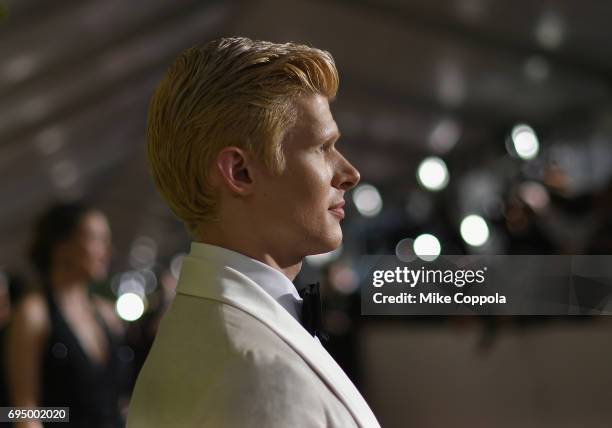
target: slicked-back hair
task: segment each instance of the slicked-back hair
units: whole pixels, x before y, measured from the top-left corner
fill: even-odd
[[[176,216],[193,232],[199,224],[217,220],[216,198],[208,180],[208,174],[214,158],[225,146],[236,146],[246,150],[262,161],[271,173],[278,174],[284,170],[282,139],[296,121],[295,98],[304,94],[322,94],[331,101],[335,96],[340,82],[333,58],[328,52],[300,44],[288,43],[281,44],[237,37],[219,39],[204,45],[185,50],[173,63],[156,89],[150,103],[147,128],[147,154],[150,170],[158,191]]]

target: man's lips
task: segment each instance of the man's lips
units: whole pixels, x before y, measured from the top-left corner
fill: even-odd
[[[341,219],[345,217],[344,209],[343,208],[346,202],[342,201],[331,206],[328,210]]]

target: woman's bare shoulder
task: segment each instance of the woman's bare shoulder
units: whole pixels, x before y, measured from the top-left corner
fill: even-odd
[[[49,326],[49,317],[47,303],[43,293],[39,291],[33,291],[24,296],[16,306],[12,321],[12,324],[29,331],[43,332],[48,330]]]

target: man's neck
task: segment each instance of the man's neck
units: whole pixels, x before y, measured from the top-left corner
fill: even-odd
[[[194,238],[196,242],[218,246],[244,255],[259,261],[277,270],[283,274],[292,282],[300,271],[302,264],[302,259],[290,260],[280,260],[280,258],[274,256],[271,252],[253,245],[246,245],[242,243],[233,242],[227,239],[216,239],[211,236],[206,236],[205,238],[199,237]]]

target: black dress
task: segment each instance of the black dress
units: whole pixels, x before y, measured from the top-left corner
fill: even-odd
[[[40,406],[70,407],[70,423],[61,423],[61,427],[96,428],[116,428],[124,426],[119,407],[119,403],[126,370],[126,359],[122,357],[122,350],[118,340],[114,337],[91,301],[97,321],[104,332],[108,345],[107,361],[103,364],[91,360],[81,346],[79,341],[62,315],[57,306],[49,287],[46,287],[46,297],[50,321],[50,333],[43,353],[42,372],[42,400]]]

